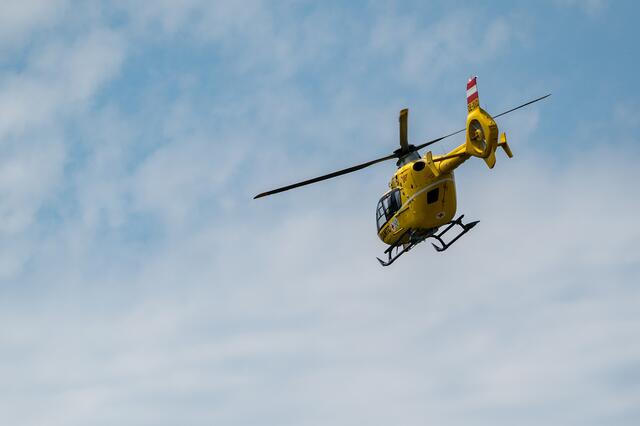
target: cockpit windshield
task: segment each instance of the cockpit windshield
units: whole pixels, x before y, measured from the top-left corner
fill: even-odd
[[[400,190],[394,189],[383,196],[380,200],[378,204],[376,214],[378,232],[382,228],[387,221],[391,219],[396,212],[400,209],[401,205],[401,201]]]

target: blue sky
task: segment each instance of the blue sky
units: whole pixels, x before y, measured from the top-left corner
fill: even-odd
[[[113,1],[25,0],[0,6],[0,382],[0,423],[16,425],[316,425],[325,424],[634,425],[640,416],[640,357],[638,183],[637,17],[636,2],[551,0],[538,2],[303,2]],[[464,126],[466,80],[477,74],[481,103],[493,114],[552,91],[550,99],[498,120],[499,129],[507,132],[515,158],[500,156],[494,170],[473,159],[457,171],[458,211],[481,224],[443,255],[421,245],[386,270],[375,259],[385,248],[375,235],[375,205],[395,169],[392,162],[317,185],[259,200],[251,199],[258,192],[388,154],[398,146],[397,113],[409,107],[409,139],[414,145]],[[462,142],[454,138],[433,149],[440,154]]]

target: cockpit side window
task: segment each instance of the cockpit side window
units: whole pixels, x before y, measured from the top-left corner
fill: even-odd
[[[383,227],[386,222],[386,217],[382,202],[382,200],[380,200],[378,204],[377,211],[376,210],[377,227],[379,231],[382,227]]]
[[[399,210],[402,205],[401,200],[400,190],[397,189],[393,191],[392,194],[396,207],[394,214]]]
[[[390,192],[384,195],[379,202],[377,208],[376,215],[378,230],[380,230],[388,220],[390,220],[394,215],[401,207],[401,198],[399,189],[395,189]]]

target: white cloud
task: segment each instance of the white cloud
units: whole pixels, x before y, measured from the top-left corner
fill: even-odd
[[[486,26],[473,25],[469,23],[487,20],[481,11],[457,11],[433,23],[424,23],[417,18],[406,15],[390,14],[380,17],[371,33],[370,49],[382,51],[397,57],[399,69],[405,78],[423,82],[437,77],[456,66],[472,64],[476,66],[491,59],[509,44],[512,32],[510,26],[503,17],[496,17]]]
[[[393,168],[393,164],[272,200],[252,201],[244,191],[251,185],[270,182],[342,159],[340,145],[360,138],[366,142],[344,150],[355,150],[391,136],[396,142],[395,105],[372,106],[357,88],[343,92],[322,112],[283,76],[312,56],[307,52],[289,59],[263,89],[225,105],[206,107],[182,92],[169,108],[152,108],[152,124],[114,104],[95,112],[90,106],[102,87],[119,73],[131,40],[146,36],[126,28],[127,37],[100,29],[71,44],[53,42],[34,51],[24,72],[5,76],[3,109],[11,118],[2,123],[3,146],[9,154],[0,166],[0,194],[6,198],[5,233],[17,237],[16,251],[6,244],[0,264],[3,296],[0,303],[2,362],[0,366],[0,413],[7,424],[355,424],[452,424],[565,424],[604,423],[612,417],[633,425],[638,387],[623,382],[637,370],[637,280],[638,248],[635,147],[613,167],[602,166],[600,151],[576,152],[560,167],[524,141],[539,122],[535,114],[513,126],[515,159],[500,158],[495,170],[487,171],[482,161],[472,161],[457,173],[461,213],[483,222],[442,256],[423,244],[386,270],[373,259],[384,247],[375,236],[373,208]],[[468,60],[452,20],[435,25],[435,46],[419,37],[428,52],[404,70],[416,73],[440,47],[454,56],[443,60],[443,71]],[[161,3],[141,17],[143,27],[158,18],[165,37],[183,31],[203,3]],[[490,56],[505,45],[511,29],[498,18],[481,38],[480,51]],[[51,227],[32,218],[57,185],[70,192],[53,206],[61,218]],[[161,220],[160,237],[147,241],[130,236],[158,216]],[[81,127],[82,142],[71,151],[62,141],[68,122]],[[338,135],[327,144],[283,144],[281,136],[326,138]],[[298,46],[286,36],[263,57]],[[408,19],[397,19],[411,23],[400,39],[426,34]],[[255,37],[287,29],[265,22]],[[83,156],[65,177],[62,164],[74,155]],[[156,123],[165,123],[157,132],[144,132]],[[28,232],[35,222],[45,235]],[[52,128],[56,138],[38,138]],[[308,50],[322,53],[325,41]],[[139,140],[150,133],[160,140]]]
[[[638,242],[633,215],[616,214],[614,227],[607,226],[609,240],[593,237],[606,207],[617,203],[620,213],[637,211],[637,200],[628,196],[638,175],[632,160],[617,165],[625,180],[605,171],[594,175],[589,165],[596,153],[574,156],[564,169],[557,169],[537,157],[502,159],[493,171],[469,165],[458,174],[461,211],[483,222],[444,255],[439,255],[424,244],[389,269],[381,269],[375,260],[373,221],[356,205],[341,210],[338,223],[331,205],[319,200],[296,207],[284,217],[245,223],[212,221],[192,235],[177,235],[137,273],[123,275],[120,283],[103,283],[95,276],[89,288],[76,288],[73,298],[123,291],[129,301],[115,310],[87,306],[59,312],[64,300],[47,302],[47,313],[15,323],[29,356],[2,375],[13,378],[28,365],[37,366],[38,377],[22,376],[25,387],[55,388],[62,408],[36,403],[43,416],[51,415],[61,424],[95,424],[97,415],[109,424],[130,416],[140,423],[183,419],[187,403],[189,420],[236,423],[260,421],[281,424],[356,423],[385,424],[393,418],[410,425],[431,422],[466,424],[471,417],[481,424],[508,424],[526,418],[525,424],[553,423],[574,424],[632,412],[634,389],[625,401],[619,400],[616,385],[606,383],[632,366],[640,352],[634,343],[638,291],[631,285],[640,253],[627,250]],[[40,331],[54,310],[63,328],[53,330],[45,340]],[[10,397],[14,419],[24,419]],[[360,183],[342,185],[342,191],[353,192]],[[61,282],[56,291],[69,287]]]
[[[38,207],[50,196],[49,192],[56,189],[55,182],[61,177],[64,152],[59,140],[41,141],[32,136],[30,145],[26,148],[6,150],[0,163],[0,224],[0,232],[4,234],[21,231],[30,225]],[[30,140],[26,138],[22,140]]]
[[[25,69],[4,74],[0,80],[0,137],[21,132],[28,128],[32,130],[34,126],[49,126],[56,127],[58,120],[66,118],[65,113],[76,112],[79,106],[86,107],[83,103],[97,91],[108,79],[113,78],[122,63],[124,46],[117,35],[109,31],[97,30],[81,37],[71,44],[64,44],[60,41],[54,40],[43,47],[32,51]]]
[[[93,97],[107,81],[115,76],[122,62],[124,47],[118,35],[106,30],[95,29],[87,34],[83,34],[67,45],[55,38],[41,46],[28,50],[24,66],[6,71],[0,76],[0,147],[2,154],[0,161],[0,233],[17,247],[12,255],[5,258],[2,275],[7,278],[19,274],[25,264],[36,252],[25,244],[36,244],[41,230],[37,228],[37,215],[44,209],[44,218],[51,214],[54,218],[57,213],[45,210],[47,206],[59,205],[53,201],[66,190],[64,167],[68,157],[68,145],[65,141],[68,125],[90,108]]]
[[[606,0],[555,0],[559,5],[567,7],[574,7],[581,10],[588,15],[593,17],[599,15],[603,11],[607,4]]]
[[[3,2],[0,6],[0,48],[9,48],[16,49],[21,47],[35,33],[46,29],[61,19],[69,6],[67,0],[24,0],[20,1]]]

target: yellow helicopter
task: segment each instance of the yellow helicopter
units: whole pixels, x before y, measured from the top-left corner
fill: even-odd
[[[456,212],[456,196],[454,170],[472,156],[482,158],[490,169],[494,167],[496,160],[495,152],[498,147],[502,148],[508,157],[513,156],[504,132],[499,138],[498,126],[493,119],[547,98],[549,94],[510,109],[493,117],[480,107],[477,86],[477,77],[471,77],[467,83],[467,103],[468,113],[465,128],[416,146],[408,144],[408,109],[401,110],[399,115],[400,131],[400,148],[389,155],[354,166],[321,176],[261,193],[253,197],[256,199],[353,172],[390,159],[397,159],[397,169],[389,184],[389,189],[379,200],[376,211],[377,228],[380,239],[389,246],[385,251],[388,260],[377,260],[386,267],[425,239],[432,239],[438,244],[432,244],[437,251],[442,252],[475,226],[479,221],[463,223],[464,214],[454,219]],[[430,150],[421,158],[418,150],[426,147],[466,130],[466,141],[447,154],[434,156]],[[446,243],[443,237],[457,226],[462,229]]]

